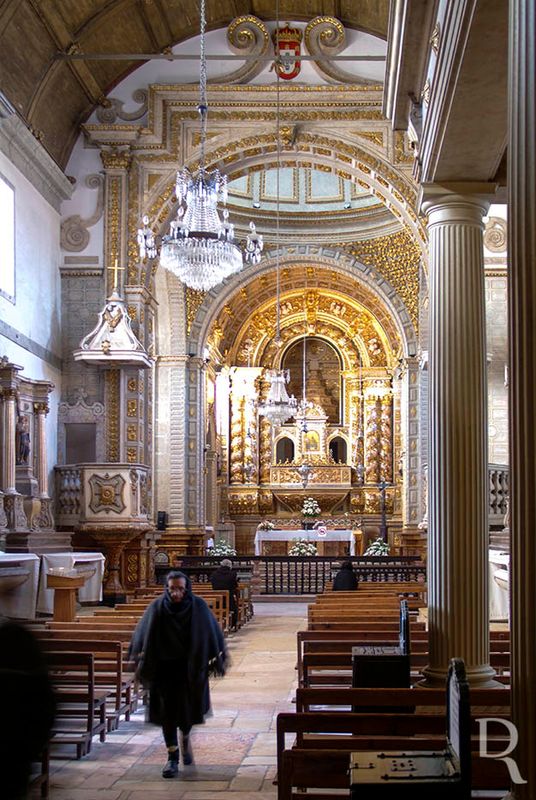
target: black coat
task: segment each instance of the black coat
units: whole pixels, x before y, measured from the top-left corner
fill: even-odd
[[[349,569],[340,569],[336,575],[333,582],[333,591],[345,591],[358,589],[358,580],[353,570]]]
[[[221,566],[213,572],[210,579],[213,590],[228,590],[230,599],[230,609],[235,610],[237,606],[236,597],[236,591],[238,587],[238,579],[236,573],[229,567],[225,566]]]
[[[186,615],[184,625],[177,625],[169,611],[169,602],[165,593],[150,604],[137,626],[133,636],[128,656],[137,663],[137,674],[144,685],[150,687],[150,699],[148,721],[155,724],[172,723],[184,730],[204,721],[204,715],[210,710],[209,675],[225,675],[227,656],[222,631],[205,601],[199,597],[191,594],[191,614]]]

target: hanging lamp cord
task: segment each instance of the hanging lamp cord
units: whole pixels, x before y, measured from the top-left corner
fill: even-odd
[[[200,157],[200,172],[203,173],[205,165],[205,150],[207,126],[208,107],[207,90],[207,72],[205,42],[206,15],[205,0],[200,0],[200,65],[199,88],[199,101],[198,110],[200,117],[201,126]]]

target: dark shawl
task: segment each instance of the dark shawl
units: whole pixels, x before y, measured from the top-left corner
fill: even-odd
[[[357,589],[358,585],[357,577],[352,568],[342,567],[336,575],[333,582],[333,591],[344,591]]]
[[[177,604],[171,603],[167,591],[149,605],[134,632],[129,651],[129,658],[136,662],[138,675],[143,684],[151,689],[151,701],[159,690],[164,662],[180,664],[181,669],[177,671],[176,685],[177,693],[187,694],[193,724],[201,723],[210,706],[208,679],[210,675],[225,675],[227,656],[223,635],[215,618],[204,600],[190,592],[187,580],[187,591],[181,603]],[[149,721],[158,724],[162,724],[162,716],[158,702],[150,702]]]

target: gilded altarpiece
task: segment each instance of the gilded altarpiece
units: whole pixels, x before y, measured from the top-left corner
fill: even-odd
[[[330,171],[365,188],[400,221],[400,230],[371,240],[342,242],[340,250],[310,245],[281,247],[282,277],[287,268],[290,283],[281,310],[288,341],[299,339],[306,318],[309,330],[344,351],[355,338],[367,355],[342,363],[344,395],[338,435],[347,443],[347,461],[352,468],[347,503],[350,513],[378,513],[377,482],[385,479],[393,488],[404,474],[403,500],[394,511],[408,520],[418,512],[418,490],[408,491],[416,466],[408,458],[419,435],[398,420],[407,418],[407,392],[393,392],[393,374],[399,359],[417,351],[417,317],[418,275],[425,237],[422,221],[413,212],[416,194],[404,145],[382,117],[380,87],[284,87],[283,122],[296,127],[281,141],[288,165],[296,162]],[[164,232],[174,208],[173,185],[177,162],[195,167],[198,156],[196,92],[193,86],[170,87],[154,86],[148,90],[149,127],[109,123],[85,125],[86,137],[102,150],[106,170],[107,260],[118,256],[127,268],[124,290],[141,341],[156,360],[156,408],[152,411],[152,377],[146,374],[143,389],[128,391],[136,376],[126,377],[126,395],[120,401],[125,421],[117,435],[110,422],[112,456],[136,457],[154,465],[155,508],[167,510],[170,526],[162,540],[168,553],[174,542],[179,552],[200,552],[205,534],[206,414],[204,350],[208,345],[216,369],[248,368],[232,345],[250,338],[257,353],[250,368],[262,372],[277,362],[277,349],[273,346],[274,305],[268,314],[261,310],[263,293],[275,295],[273,279],[269,277],[270,259],[230,281],[228,287],[195,296],[170,276],[162,277],[156,263],[139,263],[135,250],[136,229],[143,212],[148,214],[156,234]],[[274,461],[272,428],[256,410],[266,391],[266,383],[258,379],[253,400],[237,390],[234,374],[228,396],[229,427],[218,433],[216,453],[219,517],[248,521],[237,539],[244,546],[256,519],[276,512],[270,474]],[[220,165],[232,178],[275,164],[275,93],[270,86],[220,86],[210,87],[211,128],[206,165]],[[308,265],[309,281],[335,285],[344,277],[343,300],[309,285],[305,316],[293,308],[305,285],[294,282],[295,264]],[[381,325],[387,326],[383,341],[346,301],[365,287],[371,288],[363,308],[377,308]],[[230,329],[233,298],[252,311],[248,330]],[[381,381],[381,396],[366,395],[364,380]],[[395,492],[390,490],[388,501],[392,513]],[[112,379],[107,394],[114,400]],[[404,470],[394,463],[402,458]],[[329,461],[329,448],[321,455]]]

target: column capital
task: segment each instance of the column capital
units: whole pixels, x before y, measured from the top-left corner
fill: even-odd
[[[442,218],[432,220],[436,222],[476,222],[481,224],[482,218],[487,212],[496,195],[498,185],[490,182],[455,181],[457,182],[429,183],[421,184],[417,202],[417,208],[429,217],[427,222],[431,223],[431,215],[440,212]]]

